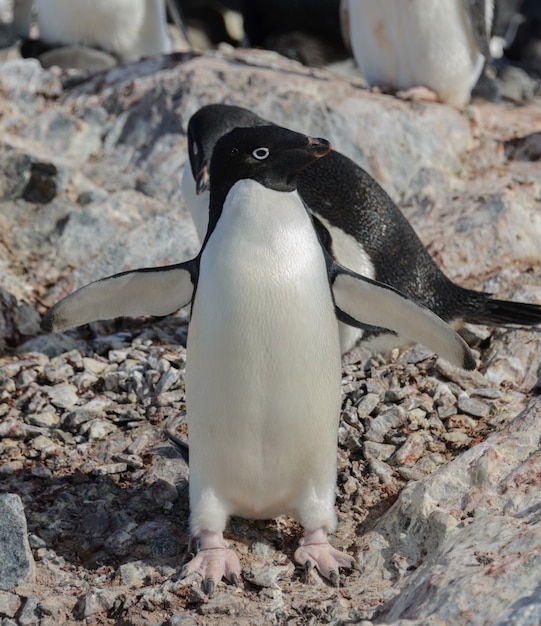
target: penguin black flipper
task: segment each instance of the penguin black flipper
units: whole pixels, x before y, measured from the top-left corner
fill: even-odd
[[[47,332],[59,332],[94,321],[110,319],[122,316],[129,316],[133,317],[145,315],[165,316],[188,304],[192,299],[198,276],[199,264],[197,258],[184,263],[156,268],[146,268],[124,272],[96,281],[81,288],[58,302],[46,313],[41,322],[41,329]]]
[[[450,328],[444,321],[426,307],[417,304],[391,287],[357,274],[333,261],[331,257],[326,255],[329,278],[336,307],[355,320],[362,320],[362,324],[366,324],[388,329],[412,341],[426,346],[456,366],[469,370],[476,368],[475,360],[468,346],[457,333]]]

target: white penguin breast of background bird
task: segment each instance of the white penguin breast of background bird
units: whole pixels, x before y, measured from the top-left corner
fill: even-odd
[[[436,91],[442,100],[456,106],[463,106],[469,99],[470,93],[480,74],[485,60],[476,43],[463,0],[411,0],[396,2],[392,0],[348,0],[351,45],[361,73],[369,84],[388,85],[402,90],[421,85]],[[492,19],[492,3],[487,1],[486,15],[487,21]]]
[[[201,529],[221,531],[228,515],[236,514],[252,518],[265,518],[291,512],[311,527],[335,525],[333,509],[341,366],[337,325],[324,257],[312,224],[297,192],[276,192],[252,180],[240,180],[229,191],[220,218],[202,253],[198,285],[193,307],[188,339],[189,357],[186,370],[187,407],[191,455],[192,528],[196,533]]]

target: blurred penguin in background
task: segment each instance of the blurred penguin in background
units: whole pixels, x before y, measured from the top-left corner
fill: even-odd
[[[438,100],[461,108],[469,102],[472,89],[480,76],[486,59],[490,58],[490,36],[493,17],[493,0],[410,0],[406,2],[396,2],[392,0],[344,0],[343,9],[346,15],[344,22],[353,54],[363,78],[370,84],[393,90],[410,91],[411,96]]]
[[[172,52],[173,42],[168,31],[166,5],[166,0],[58,0],[15,0],[14,20],[19,36],[28,37],[34,10],[40,39],[25,39],[20,52],[25,57],[37,57],[45,67],[56,65],[63,67],[101,69],[123,62],[133,61],[143,57]]]

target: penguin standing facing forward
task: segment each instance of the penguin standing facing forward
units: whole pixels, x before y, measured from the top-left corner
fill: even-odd
[[[331,151],[329,143],[274,126],[237,129],[217,140],[210,166],[210,221],[202,249],[196,259],[173,266],[126,272],[88,285],[56,304],[41,321],[43,330],[61,330],[90,321],[122,315],[166,315],[193,300],[187,347],[186,396],[190,447],[190,500],[192,533],[201,540],[198,554],[184,567],[184,575],[199,571],[210,594],[222,576],[238,584],[241,563],[222,536],[230,515],[261,519],[287,514],[297,517],[305,530],[294,558],[308,570],[315,566],[332,584],[337,584],[339,567],[351,567],[354,559],[331,546],[326,535],[335,528],[334,498],[336,478],[337,431],[340,411],[341,363],[336,316],[362,326],[384,326],[425,344],[455,364],[470,369],[476,364],[466,344],[441,319],[388,287],[362,277],[336,264],[322,247],[309,215],[296,190],[298,173]]]
[[[493,12],[493,0],[408,0],[402,3],[391,0],[343,0],[348,14],[350,44],[361,74],[369,84],[401,90],[423,87],[435,92],[439,100],[461,108],[469,102],[471,91],[480,76],[486,59],[490,58],[489,44]]]
[[[464,322],[493,325],[532,325],[541,323],[541,305],[493,299],[489,294],[463,288],[453,282],[442,272],[396,204],[371,176],[347,157],[334,150],[325,159],[321,159],[300,173],[298,183],[299,193],[313,216],[327,250],[335,260],[357,273],[390,285],[416,302],[429,308],[448,323]],[[192,214],[201,242],[206,234],[209,210],[209,164],[214,146],[220,137],[234,128],[256,126],[270,123],[251,111],[237,106],[215,104],[203,107],[191,117],[188,127],[188,145],[189,161],[184,168],[181,190]],[[342,352],[350,350],[361,338],[368,349],[377,352],[405,345],[406,339],[400,336],[381,333],[370,333],[346,324],[339,324]]]

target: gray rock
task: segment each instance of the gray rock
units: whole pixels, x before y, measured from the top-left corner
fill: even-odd
[[[490,407],[483,401],[465,396],[463,396],[458,398],[457,406],[459,410],[473,417],[479,418],[483,418],[488,416],[490,412]]]
[[[373,459],[384,461],[390,458],[396,450],[396,446],[388,444],[379,443],[370,441],[365,441],[363,444],[363,452],[366,459],[370,461]]]
[[[34,624],[38,624],[40,621],[40,616],[38,608],[39,600],[36,596],[32,596],[27,598],[19,615],[18,616],[18,621],[21,626],[30,626]]]
[[[406,488],[400,495],[397,502],[381,519],[374,530],[364,537],[359,555],[361,564],[380,563],[374,570],[365,570],[365,585],[381,576],[381,568],[385,560],[382,550],[398,553],[417,567],[401,580],[399,593],[383,605],[379,619],[384,624],[398,624],[402,620],[412,620],[416,624],[427,623],[428,618],[445,623],[523,623],[504,620],[502,616],[521,616],[535,623],[539,602],[538,590],[541,571],[541,522],[536,512],[541,502],[540,490],[530,490],[525,484],[539,472],[538,440],[541,433],[541,403],[535,401],[503,431],[467,451],[434,474]],[[459,523],[456,512],[467,521]],[[498,462],[505,457],[504,465]]]
[[[21,600],[18,595],[4,591],[0,591],[0,616],[4,616],[10,618],[14,617],[21,605]]]
[[[21,499],[17,494],[0,494],[0,590],[9,591],[22,584],[33,581],[35,577],[35,565],[28,541],[26,520]]]

